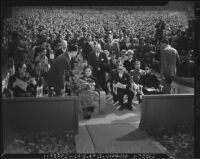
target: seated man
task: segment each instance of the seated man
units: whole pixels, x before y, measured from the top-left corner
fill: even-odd
[[[125,60],[123,64],[124,64],[124,66],[129,73],[130,73],[130,71],[134,69],[134,65],[135,61],[134,51],[132,50],[128,50],[126,53],[127,57],[128,56],[127,60]]]
[[[140,68],[141,64],[141,62],[139,61],[135,61],[134,65],[135,69],[130,71],[130,75],[134,83],[139,84],[140,77],[145,74],[145,71]]]
[[[119,107],[117,107],[117,109],[122,110],[125,108],[132,110],[132,100],[134,96],[134,92],[131,89],[131,82],[129,74],[125,71],[125,68],[124,68],[122,63],[120,62],[118,62],[117,69],[116,71],[112,72],[112,74],[110,78],[110,82],[112,87],[113,87],[114,99],[114,103],[117,99],[119,102]],[[125,105],[124,102],[124,95],[127,95],[128,97],[128,101]]]
[[[145,75],[145,71],[141,69],[140,70],[141,62],[139,61],[135,61],[134,65],[135,69],[130,71],[130,75],[132,80],[132,84],[134,88],[135,94],[140,104],[141,100],[141,96],[143,95],[143,92],[141,90],[140,88],[139,90],[139,81],[141,76]]]
[[[146,74],[142,76],[141,77],[139,81],[139,84],[143,86],[143,93],[146,94],[156,94],[160,93],[159,89],[158,89],[160,85],[160,82],[157,76],[151,72],[151,66],[145,66],[145,70]]]

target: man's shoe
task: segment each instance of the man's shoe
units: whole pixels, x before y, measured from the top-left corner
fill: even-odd
[[[132,106],[128,106],[127,109],[133,111],[133,110]]]
[[[82,118],[87,119],[91,119],[91,115],[86,115]]]
[[[88,107],[87,110],[91,113],[95,112],[94,111],[94,107]]]

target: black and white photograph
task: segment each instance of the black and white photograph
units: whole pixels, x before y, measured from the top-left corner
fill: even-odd
[[[163,5],[119,5],[115,6],[93,5],[65,5],[12,5],[2,10],[1,49],[1,134],[1,157],[9,156],[39,154],[48,159],[53,154],[61,155],[76,154],[85,155],[89,158],[96,158],[100,155],[113,155],[117,158],[134,158],[135,154],[138,158],[142,156],[148,158],[195,158],[195,152],[195,88],[194,84],[196,75],[195,64],[197,51],[195,47],[195,3],[188,1],[169,1]]]

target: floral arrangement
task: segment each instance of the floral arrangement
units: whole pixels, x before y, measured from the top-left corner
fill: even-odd
[[[95,88],[95,83],[91,78],[87,78],[81,79],[77,77],[72,77],[69,82],[68,84],[69,88],[72,92],[73,94],[77,95],[83,91],[90,90],[94,90]]]

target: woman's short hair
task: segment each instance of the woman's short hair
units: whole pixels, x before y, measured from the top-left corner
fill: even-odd
[[[23,61],[20,61],[20,62],[16,64],[16,69],[21,68],[22,68],[22,67],[25,63],[25,65],[27,64]]]
[[[89,70],[90,68],[92,72],[93,70],[93,69],[91,65],[86,65],[88,66],[85,66],[83,70],[83,75],[85,72],[85,70],[89,68]]]
[[[161,43],[168,44],[169,44],[169,41],[167,39],[163,39],[161,42]]]

